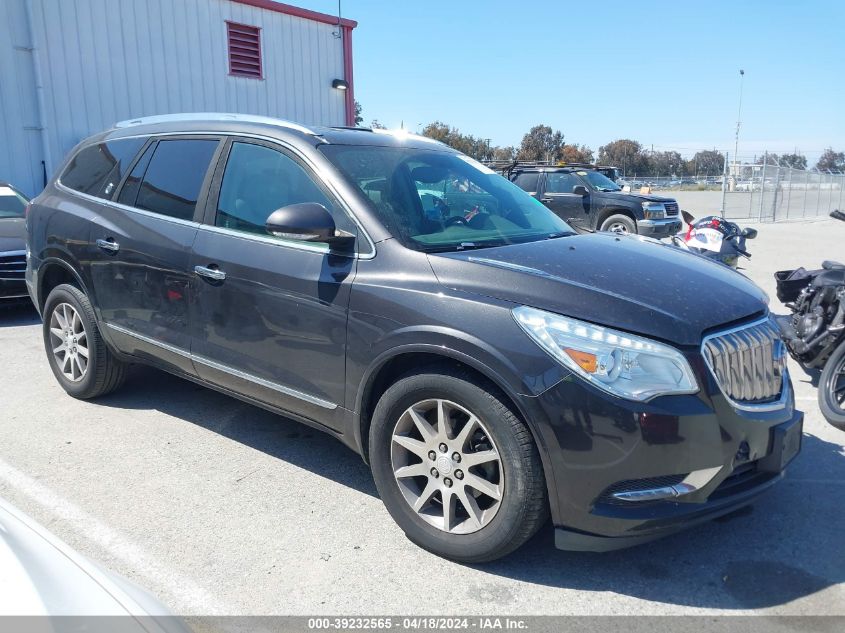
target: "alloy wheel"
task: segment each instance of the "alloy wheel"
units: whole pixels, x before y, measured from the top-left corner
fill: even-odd
[[[629,232],[627,226],[620,222],[614,222],[609,226],[607,230],[611,232],[622,234],[628,234]]]
[[[53,310],[50,317],[50,337],[52,352],[57,366],[64,377],[71,382],[79,382],[84,378],[87,372],[89,361],[89,353],[87,336],[83,322],[77,310],[70,303],[59,303]]]
[[[442,531],[454,534],[468,534],[480,530],[490,523],[500,508],[504,493],[505,482],[500,453],[491,435],[479,418],[461,405],[442,399],[428,399],[410,406],[399,418],[393,431],[391,445],[391,459],[394,476],[404,498],[415,513],[424,521]]]

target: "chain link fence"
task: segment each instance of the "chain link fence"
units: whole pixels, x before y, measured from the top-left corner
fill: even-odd
[[[645,186],[658,194],[676,198],[681,207],[699,217],[706,215],[721,215],[727,218],[761,222],[767,222],[825,217],[833,210],[842,209],[845,201],[845,173],[796,169],[778,164],[774,160],[764,157],[755,161],[725,162],[724,175],[716,177],[666,176],[633,177],[625,180],[635,193]]]
[[[812,170],[801,170],[761,161],[757,164],[728,165],[724,207],[727,217],[754,219],[762,222],[827,216],[831,211],[842,208],[845,174]]]

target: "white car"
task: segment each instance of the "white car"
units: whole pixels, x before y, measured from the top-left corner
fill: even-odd
[[[190,630],[163,605],[148,593],[121,577],[105,570],[75,551],[32,519],[0,498],[0,616],[122,616],[120,631],[136,630],[151,633],[182,633]]]

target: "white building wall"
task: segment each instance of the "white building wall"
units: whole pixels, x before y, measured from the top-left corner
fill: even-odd
[[[45,160],[50,175],[70,148],[81,139],[126,118],[178,112],[219,111],[269,115],[309,124],[343,125],[345,121],[344,93],[331,87],[332,79],[343,78],[343,47],[335,26],[226,0],[1,0],[0,7],[0,102],[5,136],[0,147],[0,180],[7,178],[32,195],[41,189],[40,160]],[[228,75],[226,20],[261,27],[263,80]],[[3,29],[20,28],[6,24],[2,10],[14,14],[13,23],[26,27],[27,3],[31,10],[31,43],[26,29],[21,31],[24,44],[36,48],[44,89],[41,122],[46,132],[46,149],[41,153],[36,133],[22,129],[39,126],[31,52],[7,49]],[[7,86],[6,69],[15,67],[17,90]],[[37,154],[26,158],[28,168],[10,166],[29,152]]]

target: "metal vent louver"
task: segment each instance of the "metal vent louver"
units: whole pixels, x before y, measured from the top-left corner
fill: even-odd
[[[231,22],[227,22],[227,28],[229,59],[229,70],[232,75],[261,79],[263,75],[261,52],[260,31],[258,27]]]
[[[784,387],[786,367],[785,348],[777,328],[768,318],[745,326],[714,334],[705,338],[702,347],[702,353],[722,392],[735,403],[749,405],[763,404],[778,399]]]

